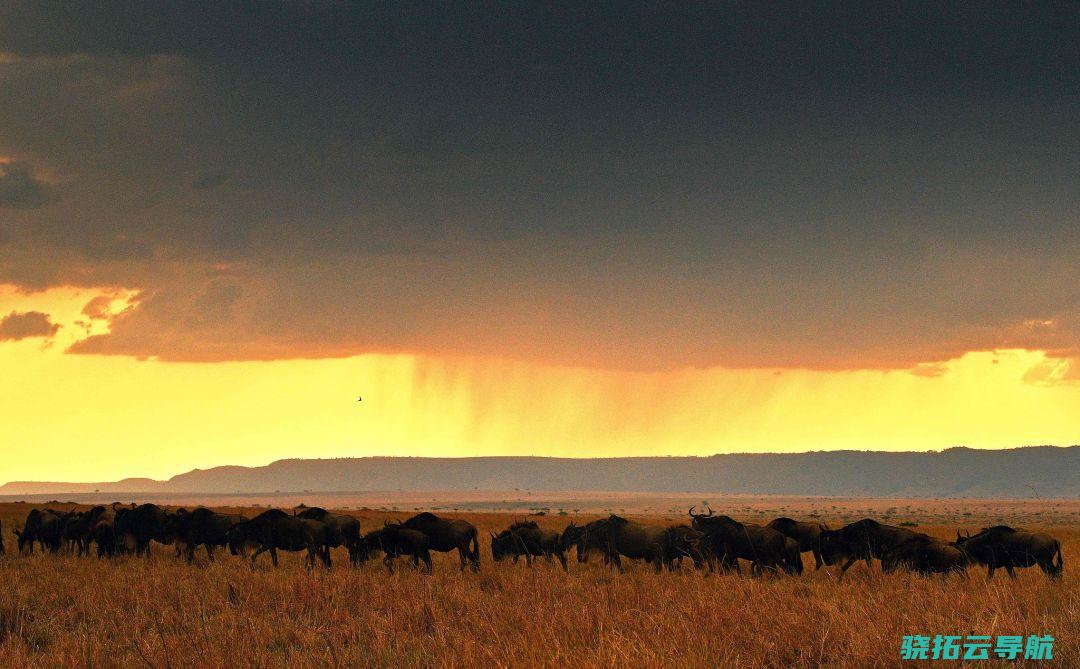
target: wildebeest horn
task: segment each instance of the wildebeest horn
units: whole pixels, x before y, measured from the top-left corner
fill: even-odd
[[[710,506],[706,505],[707,510],[707,514],[706,515],[711,517],[714,513]]]

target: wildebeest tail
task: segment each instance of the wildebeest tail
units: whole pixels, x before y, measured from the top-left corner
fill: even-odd
[[[1060,576],[1063,572],[1063,557],[1061,549],[1060,542],[1056,542],[1056,556],[1055,575]]]

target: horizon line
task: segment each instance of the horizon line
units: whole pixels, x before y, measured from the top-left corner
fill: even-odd
[[[950,446],[940,449],[914,450],[875,450],[835,449],[783,452],[741,452],[715,453],[707,455],[650,455],[596,456],[497,455],[443,456],[377,455],[326,457],[294,457],[280,458],[261,464],[251,465],[229,464],[217,465],[205,468],[195,467],[161,479],[145,476],[126,476],[111,480],[11,480],[0,483],[0,488],[15,484],[74,484],[83,485],[95,483],[114,484],[130,480],[143,480],[158,483],[167,483],[179,476],[196,472],[203,472],[227,468],[255,469],[268,467],[281,462],[382,459],[417,460],[454,460],[503,459],[585,460],[628,460],[694,458],[702,459],[729,456],[793,456],[838,453],[848,453],[874,455],[917,455],[940,454],[955,450],[966,450],[990,453],[1042,448],[1072,449],[1080,447],[1080,443],[1068,444],[1032,444],[997,448],[975,447],[963,445]]]

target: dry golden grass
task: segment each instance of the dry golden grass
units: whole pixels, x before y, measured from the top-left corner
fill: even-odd
[[[10,529],[24,518],[28,505],[0,504],[8,552],[0,561],[0,666],[247,667],[251,666],[482,667],[886,667],[899,665],[900,638],[905,634],[1053,634],[1055,662],[1014,662],[1008,666],[1080,666],[1080,589],[1076,564],[1080,543],[1075,502],[1047,501],[1038,505],[1023,503],[1026,526],[1043,528],[1064,541],[1065,578],[1052,582],[1035,569],[1023,569],[1015,582],[999,575],[989,582],[982,569],[971,569],[969,579],[879,573],[857,564],[842,583],[825,570],[798,577],[704,576],[693,572],[657,575],[637,564],[620,577],[600,564],[572,565],[569,574],[542,562],[532,569],[508,563],[493,564],[485,544],[481,574],[459,573],[456,555],[438,555],[433,577],[403,568],[388,576],[377,559],[357,570],[347,566],[340,550],[333,570],[307,571],[296,554],[274,571],[267,561],[255,570],[227,554],[211,565],[202,554],[194,567],[173,559],[171,548],[157,545],[150,561],[128,557],[113,561],[48,555],[16,557]],[[959,525],[973,529],[1020,509],[1009,502],[971,502],[969,511],[954,510],[935,502],[892,500],[892,522],[920,522],[919,530],[946,537]],[[822,520],[837,524],[850,514],[881,506],[875,502],[852,500],[848,502],[818,501]],[[757,519],[762,505],[796,514],[797,506],[760,498],[749,511],[713,504],[736,517]],[[495,513],[464,514],[485,533],[506,525],[513,516]],[[395,513],[359,512],[368,530]],[[560,529],[572,516],[547,516],[537,520]]]

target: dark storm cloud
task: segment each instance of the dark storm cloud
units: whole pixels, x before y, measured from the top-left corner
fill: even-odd
[[[661,4],[637,3],[358,4],[349,3],[239,4],[126,4],[6,3],[0,16],[0,155],[18,156],[55,173],[58,202],[0,218],[0,236],[11,240],[0,256],[0,278],[35,287],[65,282],[140,288],[142,305],[114,320],[113,333],[79,345],[81,350],[192,359],[341,355],[368,350],[444,350],[511,355],[557,362],[646,368],[710,364],[842,367],[911,365],[993,346],[1042,346],[1064,355],[1080,354],[1080,220],[1080,9],[995,3],[943,5]]]
[[[61,326],[51,322],[48,314],[33,311],[27,312],[18,312],[12,311],[0,320],[0,341],[7,340],[19,340],[32,337],[53,337]]]
[[[53,201],[54,197],[46,183],[34,177],[29,165],[23,162],[14,162],[4,163],[0,162],[0,207],[23,208],[34,208],[43,206]]]
[[[197,190],[207,190],[216,188],[225,183],[229,176],[227,172],[223,170],[210,170],[197,177],[191,186]]]

